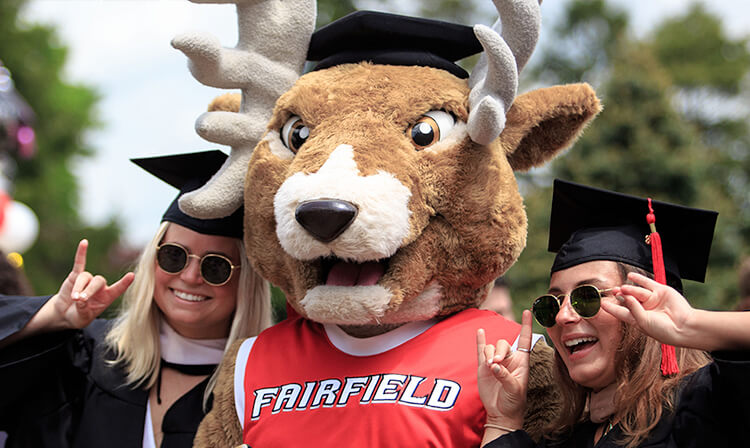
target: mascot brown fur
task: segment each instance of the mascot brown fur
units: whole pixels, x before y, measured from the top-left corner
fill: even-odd
[[[312,435],[308,445],[318,446],[315,434],[339,417],[322,417],[326,407],[357,406],[340,394],[350,385],[347,373],[331,379],[313,378],[317,366],[307,363],[294,338],[299,333],[333,339],[331,326],[337,326],[349,337],[370,341],[417,323],[428,322],[449,335],[459,319],[474,332],[477,326],[506,326],[505,338],[512,342],[519,328],[488,312],[472,311],[486,295],[491,282],[511,266],[525,245],[527,221],[513,172],[542,165],[570,145],[601,108],[594,92],[585,84],[552,87],[528,92],[499,105],[485,110],[475,91],[495,101],[496,97],[483,91],[490,82],[463,79],[440,68],[359,62],[336,65],[304,75],[277,100],[264,135],[253,151],[247,170],[244,192],[246,249],[254,267],[267,279],[281,288],[298,316],[274,327],[254,340],[235,344],[226,355],[214,393],[213,408],[200,427],[195,446],[227,447],[245,443],[289,445],[291,439],[272,424],[260,440],[248,435],[248,424],[255,430],[269,420],[297,424],[292,415],[305,415],[291,431]],[[549,346],[538,342],[532,351],[526,430],[537,438],[556,410]],[[456,417],[454,408],[440,414],[456,431],[470,433],[464,439],[451,436],[437,446],[468,446],[479,443],[484,416],[476,394],[476,378],[458,378],[462,403],[471,402],[473,415]],[[357,437],[330,436],[326,443],[379,445],[386,439],[356,426]],[[386,390],[402,397],[409,391],[410,408],[428,407],[424,398],[409,388],[414,372],[404,371],[397,388]],[[470,363],[473,338],[444,353],[446,365]],[[471,118],[472,110],[501,113],[496,132]],[[301,376],[276,381],[274,375],[297,369],[311,371],[309,382]],[[364,383],[348,392],[363,405],[367,394]],[[367,387],[378,388],[389,374],[367,376]],[[308,387],[323,406],[304,407]],[[381,422],[371,415],[360,424],[379,429]],[[423,446],[424,440],[416,436],[397,445]],[[237,109],[229,100],[213,108],[225,111]],[[349,364],[367,363],[368,357],[350,358]],[[402,406],[391,413],[395,428]],[[455,338],[467,332],[456,325]]]

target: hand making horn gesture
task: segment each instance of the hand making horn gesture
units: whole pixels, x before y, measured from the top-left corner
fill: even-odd
[[[522,325],[517,349],[513,350],[508,342],[501,339],[495,345],[486,343],[484,329],[477,330],[478,378],[478,387],[481,400],[487,413],[483,445],[488,442],[507,432],[521,429],[526,405],[526,396],[528,384],[530,351],[532,338],[532,317],[530,311],[524,310],[522,318]]]
[[[105,278],[99,274],[95,276],[85,270],[88,241],[84,239],[80,241],[75,255],[73,269],[63,283],[59,291],[50,301],[54,306],[55,313],[61,321],[60,325],[65,328],[84,328],[103,312],[116,298],[123,294],[133,281],[134,273],[128,273],[109,287]]]

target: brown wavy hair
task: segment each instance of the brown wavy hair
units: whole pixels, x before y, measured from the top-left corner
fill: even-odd
[[[615,355],[615,368],[618,384],[614,399],[615,408],[614,421],[618,422],[624,437],[617,442],[625,447],[632,448],[644,441],[660,420],[664,412],[674,412],[677,389],[684,378],[710,362],[711,358],[703,351],[677,347],[676,352],[680,373],[671,377],[663,377],[660,370],[661,358],[661,343],[643,333],[635,327],[621,323],[622,336]],[[557,439],[564,439],[576,424],[588,420],[589,416],[587,406],[590,389],[577,384],[570,378],[567,368],[556,349],[555,354],[555,372],[559,386],[562,405],[559,417],[551,422],[548,431]],[[653,278],[651,273],[624,263],[616,262],[623,283],[627,282],[627,273],[634,272]],[[654,406],[654,402],[662,405]]]

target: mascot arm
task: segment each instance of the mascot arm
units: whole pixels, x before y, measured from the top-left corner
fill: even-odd
[[[234,447],[242,444],[242,430],[237,415],[234,398],[234,375],[237,353],[243,341],[241,340],[233,343],[226,352],[221,364],[216,384],[213,391],[213,404],[212,408],[202,421],[195,438],[193,446],[197,448],[221,448]]]
[[[545,428],[559,412],[560,400],[558,389],[555,384],[554,373],[554,350],[542,341],[538,341],[534,346],[530,354],[529,379],[527,398],[527,407],[524,422],[524,429],[536,443],[543,437]]]

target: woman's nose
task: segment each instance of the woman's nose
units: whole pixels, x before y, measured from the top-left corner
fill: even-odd
[[[569,299],[569,295],[566,295],[563,300],[560,306],[560,310],[556,317],[556,323],[562,325],[571,323],[575,323],[581,319],[580,315],[573,309]]]
[[[188,259],[186,268],[180,273],[182,280],[189,283],[196,284],[202,282],[202,278],[200,272],[200,259],[196,256],[191,255]]]

